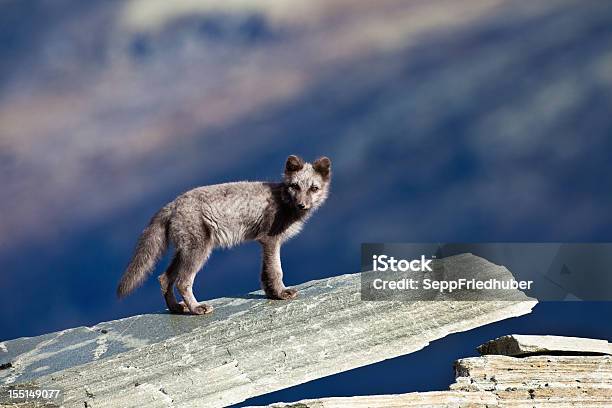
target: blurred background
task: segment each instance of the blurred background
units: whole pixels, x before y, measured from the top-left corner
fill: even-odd
[[[299,236],[284,247],[283,261],[287,285],[359,270],[361,242],[612,241],[612,3],[604,1],[386,0],[312,0],[304,3],[275,0],[193,0],[55,1],[0,0],[0,309],[0,341],[164,309],[164,304],[155,278],[121,303],[115,297],[115,286],[128,261],[137,238],[153,213],[176,195],[195,186],[237,180],[278,180],[287,154],[299,154],[311,160],[322,154],[332,158],[334,174],[331,198]],[[271,400],[350,393],[400,392],[446,387],[452,378],[451,359],[472,353],[478,343],[511,331],[612,337],[610,303],[540,304],[532,315],[452,337],[414,355],[321,380],[270,396]],[[197,278],[194,290],[199,300],[237,294],[259,289],[259,250],[255,243],[229,251],[217,251]],[[432,369],[410,377],[406,365],[421,363]],[[164,259],[154,276],[167,266]]]

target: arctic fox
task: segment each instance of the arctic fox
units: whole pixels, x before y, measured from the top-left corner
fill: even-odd
[[[256,240],[262,245],[262,258],[261,283],[267,297],[274,299],[291,299],[296,297],[298,291],[284,286],[282,279],[283,273],[281,266],[280,249],[283,242],[299,233],[305,222],[315,210],[323,204],[328,195],[331,176],[331,161],[326,157],[319,158],[311,164],[292,154],[287,158],[282,181],[278,183],[258,182],[236,182],[200,187],[182,194],[155,214],[139,239],[135,252],[118,285],[117,293],[120,298],[126,296],[142,283],[171,243],[175,249],[174,257],[166,271],[158,277],[168,309],[174,313],[204,314],[212,312],[212,306],[198,302],[191,291],[195,277],[206,261],[215,247],[230,247],[245,241]],[[180,304],[175,297],[174,285],[183,299]]]

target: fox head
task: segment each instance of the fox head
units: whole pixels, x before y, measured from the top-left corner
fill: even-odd
[[[283,200],[300,213],[306,213],[315,209],[321,206],[328,196],[329,186],[331,178],[331,163],[330,159],[326,157],[322,157],[316,160],[312,163],[308,163],[297,156],[291,155],[286,160],[283,178]]]

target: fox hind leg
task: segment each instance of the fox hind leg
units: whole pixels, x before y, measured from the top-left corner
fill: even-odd
[[[210,255],[212,248],[210,244],[197,247],[191,247],[184,249],[177,250],[175,257],[177,260],[177,268],[176,287],[184,302],[179,303],[180,308],[184,306],[193,314],[199,315],[209,313],[213,310],[212,306],[197,302],[192,289],[195,277]]]
[[[158,279],[160,283],[162,293],[168,308],[171,313],[187,313],[190,311],[185,304],[177,302],[174,292],[174,285],[177,279],[180,263],[180,259],[175,255],[166,271],[161,275],[160,275]]]

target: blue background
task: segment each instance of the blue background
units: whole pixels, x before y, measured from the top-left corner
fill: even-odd
[[[279,179],[286,155],[299,154],[310,160],[325,154],[333,160],[332,196],[301,234],[282,249],[286,284],[359,271],[361,242],[555,242],[612,241],[612,8],[609,2],[455,2],[328,2],[329,8],[314,2],[303,10],[261,5],[250,9],[203,8],[176,15],[161,6],[160,19],[146,25],[141,18],[150,3],[7,0],[0,5],[0,288],[0,341],[161,310],[164,305],[154,278],[121,303],[113,295],[140,231],[159,207],[194,186],[230,181]],[[417,353],[326,378],[249,401],[259,403],[314,397],[445,389],[452,380],[452,361],[475,354],[476,345],[509,332],[611,338],[612,304],[605,302],[540,303],[532,314],[445,338]],[[227,251],[216,251],[196,280],[194,291],[200,300],[258,290],[259,255],[256,243]],[[153,274],[159,274],[168,261],[164,259]]]

